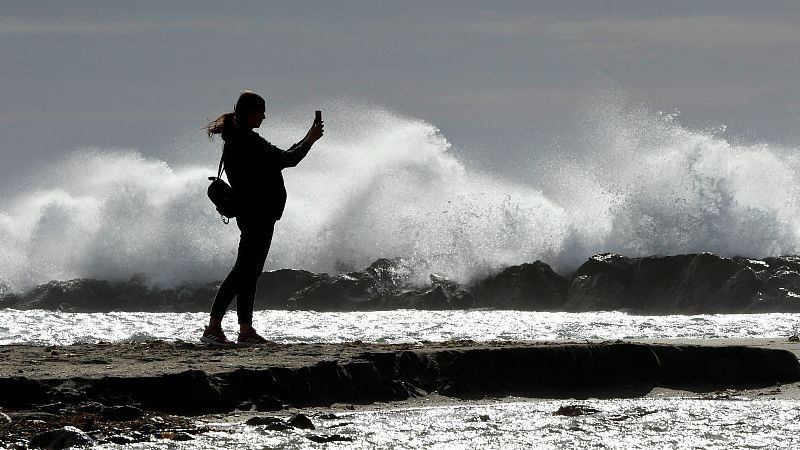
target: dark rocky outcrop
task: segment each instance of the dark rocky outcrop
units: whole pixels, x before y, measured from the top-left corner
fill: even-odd
[[[575,278],[570,286],[564,310],[571,311],[612,310],[625,310],[637,313],[662,314],[733,313],[776,311],[794,312],[800,310],[800,301],[795,301],[791,290],[800,287],[793,282],[800,281],[800,275],[783,265],[784,258],[774,258],[771,262],[734,258],[724,258],[708,253],[662,257],[628,258],[612,254],[596,255],[578,269]]]
[[[287,309],[289,304],[289,299],[298,292],[310,286],[322,281],[331,278],[326,274],[316,274],[303,270],[280,269],[279,270],[264,272],[259,279],[257,287],[257,297],[256,301],[259,306],[265,309]],[[213,298],[213,294],[207,298]]]
[[[474,301],[472,295],[457,283],[437,274],[430,274],[431,285],[427,287],[416,287],[409,280],[413,272],[400,258],[393,259],[379,259],[361,272],[352,272],[322,279],[297,293],[288,301],[290,309],[326,311],[353,311],[403,309],[428,309],[435,310],[468,308],[473,306]]]
[[[363,270],[331,276],[300,270],[283,269],[263,273],[259,281],[256,308],[331,311],[354,311],[408,309],[440,310],[478,308],[548,311],[582,311],[619,310],[645,314],[742,313],[751,312],[800,312],[800,256],[771,257],[759,260],[738,257],[724,258],[708,253],[682,255],[630,258],[615,254],[594,255],[566,279],[541,261],[506,267],[493,274],[464,286],[440,274],[426,274],[430,282],[419,286],[415,269],[401,258],[378,260]],[[53,281],[19,295],[0,284],[0,308],[65,310],[79,312],[137,311],[208,311],[220,282],[184,285],[173,288],[160,288],[148,285],[142,277],[136,276],[127,281],[108,281],[88,279]]]
[[[142,277],[134,277],[127,281],[111,281],[88,279],[78,279],[66,281],[54,281],[41,285],[22,295],[10,296],[0,299],[0,306],[21,309],[41,309],[77,312],[144,311],[154,312],[159,311],[172,311],[176,312],[195,311],[200,303],[207,304],[216,290],[216,284],[189,284],[170,289],[164,289],[148,286]]]
[[[503,309],[532,310],[544,311],[561,310],[564,304],[569,282],[561,276],[556,273],[546,264],[540,261],[534,263],[508,267],[496,274],[476,283],[474,290],[474,295],[476,299],[476,306]]]

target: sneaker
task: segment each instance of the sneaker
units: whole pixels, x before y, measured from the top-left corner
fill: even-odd
[[[216,330],[210,329],[207,325],[203,335],[200,339],[201,342],[212,345],[231,345],[235,342],[228,340],[224,333],[221,329]]]
[[[237,340],[237,344],[242,345],[266,345],[272,343],[259,335],[253,330],[246,333],[239,333]]]

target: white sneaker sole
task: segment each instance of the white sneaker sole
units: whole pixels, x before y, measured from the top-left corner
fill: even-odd
[[[200,338],[200,342],[203,343],[211,345],[220,346],[229,346],[234,344],[232,343],[226,343],[220,342],[214,339],[204,336]]]

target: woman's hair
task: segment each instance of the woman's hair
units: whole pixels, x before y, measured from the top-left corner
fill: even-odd
[[[242,91],[237,101],[233,112],[228,112],[221,115],[213,121],[209,122],[205,129],[210,140],[216,134],[222,134],[224,130],[228,129],[236,124],[238,120],[246,114],[255,111],[261,111],[265,110],[265,101],[262,97],[255,93],[250,91]]]

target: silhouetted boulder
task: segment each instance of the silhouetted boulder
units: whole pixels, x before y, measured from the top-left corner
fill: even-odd
[[[370,292],[373,297],[381,297],[395,295],[407,289],[409,284],[409,280],[413,274],[412,268],[407,265],[403,259],[399,258],[390,259],[382,258],[374,262],[364,270],[364,274],[371,282]]]
[[[800,272],[800,256],[790,255],[786,255],[782,256],[765,258],[761,263],[766,265],[768,271],[772,272],[781,268],[785,268],[792,271]]]
[[[417,290],[408,283],[413,271],[399,258],[393,259],[379,259],[366,268],[363,272],[352,272],[331,277],[325,277],[308,287],[297,292],[288,302],[290,309],[307,309],[320,311],[363,310],[414,308],[421,304],[428,293]],[[435,299],[428,298],[427,304],[436,304]]]
[[[135,276],[127,281],[110,281],[90,279],[77,279],[65,281],[52,281],[39,286],[16,298],[12,307],[23,309],[41,309],[77,312],[142,311],[154,312],[165,311],[183,312],[207,310],[216,288],[216,283],[198,284],[187,284],[169,289],[148,286],[141,276]]]
[[[595,256],[577,270],[578,275],[571,285],[568,295],[567,309],[573,311],[602,310],[631,310],[636,312],[661,314],[672,313],[690,314],[705,313],[722,313],[742,311],[756,299],[762,283],[754,270],[739,260],[724,258],[707,253],[664,257],[628,258],[607,254]]]
[[[337,434],[330,435],[314,434],[310,434],[305,436],[308,439],[314,442],[319,443],[342,442],[352,442],[354,438],[344,436]]]
[[[430,274],[431,286],[440,288],[446,297],[449,309],[463,309],[472,308],[475,303],[475,296],[463,286],[456,282],[448,279],[445,276],[437,274]]]
[[[144,412],[140,409],[136,407],[127,405],[120,405],[118,406],[114,406],[103,408],[100,414],[104,419],[118,421],[128,421],[140,418],[144,415]]]
[[[585,405],[576,404],[571,405],[565,405],[561,406],[551,415],[555,415],[573,417],[584,415],[590,415],[598,413],[602,411]]]
[[[268,417],[261,417],[257,416],[249,419],[245,422],[246,425],[255,426],[265,426],[267,430],[276,431],[282,431],[287,430],[293,427],[280,418],[267,416]]]
[[[71,447],[88,446],[94,445],[95,441],[90,436],[79,429],[71,426],[66,426],[60,429],[52,430],[36,434],[30,438],[29,444],[29,448],[55,449],[63,449]]]
[[[256,400],[255,405],[257,411],[280,411],[283,407],[283,402],[279,399],[273,396],[269,395],[265,395],[260,397]]]
[[[615,310],[619,311],[629,309],[627,293],[627,287],[620,279],[609,273],[602,272],[594,275],[578,275],[572,282],[569,288],[564,310],[573,312],[590,311]]]
[[[362,273],[353,272],[324,279],[298,292],[288,300],[289,309],[299,310],[334,311],[360,309],[359,305],[367,301],[372,297],[370,290],[372,279]]]
[[[326,274],[315,274],[311,272],[303,270],[280,269],[262,273],[258,281],[256,295],[256,307],[266,309],[287,309],[289,299],[296,293],[320,281],[331,278]]]
[[[508,267],[496,274],[476,283],[474,288],[475,306],[480,306],[501,309],[514,309],[546,311],[563,309],[569,284],[567,280],[553,271],[550,266],[540,261]]]
[[[606,274],[618,282],[625,286],[629,286],[633,281],[633,265],[638,260],[625,257],[621,255],[610,253],[604,253],[593,256],[578,268],[576,272],[576,276],[595,276],[601,274]]]
[[[296,413],[290,417],[286,422],[296,428],[303,429],[307,429],[314,430],[315,427],[311,420],[304,414],[300,413]]]

